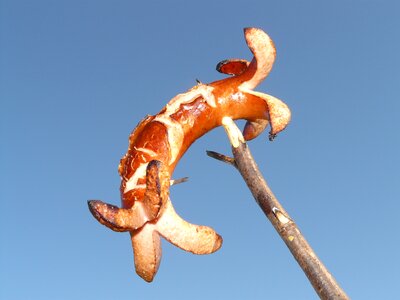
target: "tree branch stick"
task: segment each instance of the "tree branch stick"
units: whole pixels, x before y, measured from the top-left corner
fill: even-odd
[[[253,195],[256,201],[283,240],[302,269],[317,293],[321,299],[349,299],[349,298],[317,256],[300,231],[295,223],[276,198],[269,187],[260,172],[240,131],[237,127],[235,123],[228,120],[224,125],[231,143],[234,159],[211,151],[207,151],[208,155],[219,160],[226,162],[236,167],[242,176]]]

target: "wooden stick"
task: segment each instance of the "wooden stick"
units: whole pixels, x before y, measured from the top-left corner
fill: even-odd
[[[220,160],[236,167],[242,176],[253,195],[256,201],[283,240],[302,269],[317,293],[321,299],[349,299],[349,298],[317,256],[300,231],[298,227],[273,194],[259,170],[241,133],[234,122],[228,120],[224,125],[232,146],[233,159],[229,157],[211,151],[207,151],[208,155],[216,159]]]

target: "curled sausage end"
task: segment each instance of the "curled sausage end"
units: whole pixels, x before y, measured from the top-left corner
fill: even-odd
[[[151,224],[147,224],[142,228],[134,232],[131,232],[131,236],[132,246],[134,250],[134,261],[136,273],[147,282],[152,282],[158,270],[161,260],[162,253],[161,244],[161,240],[159,234],[154,230],[154,226]]]
[[[131,209],[125,209],[97,200],[89,200],[88,203],[89,209],[92,214],[100,223],[113,230],[113,231],[122,232],[134,230],[142,226],[146,223],[148,219],[144,212],[142,205],[138,203]]]

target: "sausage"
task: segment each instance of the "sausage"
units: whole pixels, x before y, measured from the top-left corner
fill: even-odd
[[[216,66],[217,71],[232,76],[207,84],[199,83],[188,91],[176,96],[155,116],[148,116],[141,121],[130,135],[128,151],[121,160],[118,170],[121,177],[121,190],[122,208],[96,200],[88,201],[90,211],[99,222],[115,231],[121,232],[128,231],[131,236],[136,271],[144,280],[151,282],[157,272],[161,258],[161,249],[160,236],[184,250],[197,254],[208,254],[220,249],[223,239],[210,227],[191,224],[182,219],[175,211],[169,197],[169,191],[172,175],[177,163],[193,142],[214,128],[226,124],[226,120],[247,119],[243,134],[245,139],[250,140],[258,136],[270,124],[270,141],[289,124],[291,114],[287,105],[275,97],[253,90],[271,71],[276,55],[276,51],[273,42],[263,30],[255,28],[245,28],[244,33],[247,44],[254,56],[251,62],[241,59],[229,59],[221,62]]]

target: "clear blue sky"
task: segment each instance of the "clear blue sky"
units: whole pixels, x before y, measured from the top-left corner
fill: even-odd
[[[0,299],[316,299],[314,291],[285,246],[255,203],[238,173],[231,168],[207,157],[205,149],[230,154],[228,141],[222,129],[217,129],[195,143],[178,166],[174,177],[190,176],[190,182],[173,188],[171,197],[176,209],[186,220],[214,227],[224,238],[223,248],[213,255],[197,256],[184,252],[168,243],[163,243],[163,259],[154,283],[147,284],[135,274],[128,233],[115,233],[98,224],[88,212],[86,200],[96,198],[119,205],[119,179],[117,168],[120,157],[126,152],[128,135],[143,116],[157,113],[170,98],[194,85],[196,77],[206,83],[224,77],[215,71],[216,62],[231,57],[252,58],[243,38],[242,27],[262,27],[273,39],[277,48],[277,60],[270,76],[256,89],[285,100],[292,110],[292,124],[271,144],[265,134],[249,145],[272,189],[299,226],[314,249],[349,295],[355,299],[393,299],[398,294],[400,245],[398,216],[400,208],[400,121],[400,6],[397,1],[213,1],[34,1],[2,0],[0,4],[0,106],[1,138],[0,184],[1,206],[0,231]]]

